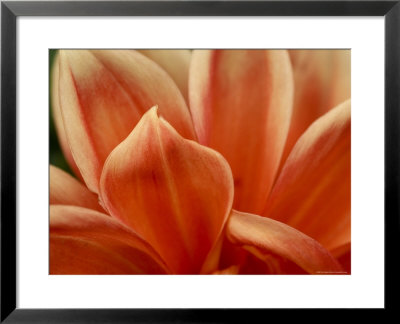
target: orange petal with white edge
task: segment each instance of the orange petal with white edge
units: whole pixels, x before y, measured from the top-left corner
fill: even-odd
[[[98,201],[97,195],[89,191],[84,185],[67,173],[60,169],[54,166],[50,165],[50,205],[68,205],[84,207],[102,212],[104,211],[99,204]]]
[[[80,172],[74,160],[69,146],[64,127],[63,122],[59,100],[59,62],[59,55],[60,54],[56,53],[54,59],[50,79],[51,89],[51,102],[53,118],[55,126],[57,133],[58,140],[64,156],[66,160],[76,176],[80,177],[82,179]]]
[[[153,108],[145,114],[131,134],[111,153],[104,166],[100,184],[100,194],[104,205],[112,216],[116,217],[133,229],[154,247],[175,273],[198,273],[207,255],[218,239],[231,209],[233,197],[233,182],[229,166],[220,154],[193,141],[187,140],[180,136],[171,125],[157,115],[157,109]]]
[[[332,255],[321,245],[316,241],[297,230],[283,223],[267,218],[256,215],[244,213],[232,210],[227,226],[227,237],[234,243],[240,245],[261,259],[268,257],[272,253],[290,260],[309,273],[316,274],[338,274],[343,273],[342,268]]]
[[[279,176],[269,199],[263,216],[275,219],[294,227],[317,240],[329,250],[346,243],[350,241],[351,177],[351,111],[350,101],[346,101],[320,118],[311,125],[298,141],[289,156]]]
[[[64,126],[74,159],[78,166],[87,185],[91,191],[98,192],[98,183],[104,162],[109,154],[120,142],[126,138],[146,111],[155,105],[159,106],[160,114],[170,122],[184,138],[194,139],[195,137],[190,115],[184,99],[176,85],[166,72],[151,60],[136,51],[116,50],[61,50],[60,55],[60,71],[59,94]]]
[[[50,274],[164,274],[169,271],[159,256],[147,243],[131,230],[116,220],[98,212],[84,208],[71,206],[53,205],[50,209]]]
[[[288,53],[283,50],[199,50],[193,52],[189,76],[189,91],[190,107],[195,127],[200,143],[216,150],[224,156],[231,166],[235,182],[235,198],[234,207],[241,210],[257,213],[262,211],[271,188],[278,168],[290,123],[293,95],[293,83],[292,70]]]
[[[167,50],[137,50],[141,53],[151,59],[155,62],[167,72],[172,78],[180,90],[187,103],[188,101],[188,79],[189,69],[191,54],[191,50],[177,50],[169,49]]]
[[[288,50],[292,61],[295,85],[295,89],[293,113],[291,125],[281,164],[285,161],[291,150],[298,139],[307,128],[318,118],[351,96],[351,55],[350,50]]]

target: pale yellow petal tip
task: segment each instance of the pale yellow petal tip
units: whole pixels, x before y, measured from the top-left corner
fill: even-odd
[[[146,111],[143,115],[141,119],[142,121],[146,120],[157,121],[160,119],[160,112],[159,107],[158,105],[154,105]]]

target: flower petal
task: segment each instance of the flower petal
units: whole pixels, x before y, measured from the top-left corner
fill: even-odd
[[[316,241],[295,229],[284,224],[265,217],[244,213],[232,210],[227,226],[227,236],[233,242],[242,246],[262,260],[265,255],[268,259],[270,252],[290,260],[295,263],[307,272],[315,274],[320,273],[342,273],[343,271],[341,267],[331,254],[326,250]]]
[[[239,273],[239,266],[235,265],[233,265],[225,269],[219,270],[214,271],[212,274],[215,275],[235,275]]]
[[[50,209],[50,274],[166,274],[167,269],[155,251],[144,241],[131,230],[108,216],[85,208],[71,206],[53,205]]]
[[[233,243],[228,238],[226,234],[224,243],[218,266],[219,269],[229,268],[232,264],[239,266],[239,274],[249,274],[253,275],[258,274],[306,274],[307,272],[291,261],[270,251],[268,254],[263,254],[260,260],[259,253],[256,255],[249,251],[250,247],[243,247]]]
[[[59,95],[64,124],[71,150],[75,160],[89,189],[98,193],[98,183],[103,165],[108,155],[132,130],[143,114],[150,108],[156,104],[160,106],[160,114],[172,124],[182,136],[192,139],[195,137],[189,111],[179,90],[167,73],[152,61],[136,51],[116,50],[62,50],[60,54],[60,74]]]
[[[258,274],[287,275],[291,274],[300,275],[308,274],[308,272],[303,269],[295,263],[290,260],[286,258],[271,252],[267,250],[265,253],[261,254],[253,248],[245,247],[245,249],[241,248],[246,252],[246,258],[242,263],[240,267],[239,274],[249,274],[253,275]],[[247,252],[252,250],[252,252]]]
[[[188,102],[188,79],[189,69],[191,54],[190,50],[173,50],[170,49],[166,50],[139,50],[139,52],[151,59],[163,68],[172,78],[175,82],[187,102]]]
[[[348,242],[338,247],[331,251],[331,254],[335,257],[345,270],[348,274],[351,274],[351,242]]]
[[[293,113],[292,120],[281,164],[285,161],[291,150],[298,139],[309,126],[318,118],[351,96],[351,57],[350,50],[290,50],[289,53],[292,61],[295,85],[295,91]]]
[[[54,166],[50,165],[50,205],[69,205],[85,207],[91,209],[99,211],[104,213],[104,211],[99,204],[98,201],[97,195],[91,192],[82,184],[77,180],[67,173],[58,168]]]
[[[75,175],[82,179],[80,172],[74,160],[69,146],[64,127],[63,122],[59,100],[59,55],[57,52],[55,55],[51,73],[51,77],[50,81],[51,85],[51,104],[54,122],[57,133],[59,143],[65,158]]]
[[[329,112],[312,124],[298,141],[289,156],[275,185],[263,215],[283,222],[298,229],[317,240],[329,250],[350,241],[351,165],[351,132],[350,101],[347,101]]]
[[[218,153],[195,142],[183,139],[164,119],[158,117],[156,107],[145,114],[131,134],[111,153],[104,166],[100,186],[101,199],[111,215],[121,220],[132,228],[155,248],[175,273],[198,273],[207,255],[218,239],[231,208],[233,197],[233,184],[231,172],[227,163]]]
[[[190,108],[197,133],[200,143],[218,151],[228,160],[233,172],[235,183],[235,200],[234,207],[238,209],[257,213],[262,211],[275,177],[285,142],[290,122],[293,94],[293,83],[291,66],[287,51],[279,50],[214,50],[201,50],[193,52],[189,78],[189,88]]]

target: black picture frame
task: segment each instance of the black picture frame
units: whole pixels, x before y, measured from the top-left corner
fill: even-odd
[[[17,112],[16,101],[16,44],[17,40],[16,19],[20,16],[383,16],[385,20],[385,306],[384,310],[396,310],[396,297],[399,287],[398,272],[395,263],[399,253],[400,221],[399,187],[400,135],[400,0],[393,1],[139,1],[67,2],[55,1],[21,2],[5,1],[1,3],[1,318],[1,322],[10,323],[127,323],[162,322],[166,323],[223,322],[243,322],[244,317],[265,320],[265,309],[251,310],[237,309],[233,310],[223,309],[51,309],[16,309],[16,194],[17,190],[16,175],[16,145],[17,133],[16,116]]]

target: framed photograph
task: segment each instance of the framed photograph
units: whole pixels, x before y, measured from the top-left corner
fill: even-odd
[[[247,316],[263,316],[269,309],[394,309],[392,294],[399,287],[393,260],[399,241],[398,173],[399,157],[399,110],[400,4],[396,1],[130,1],[119,2],[3,1],[1,8],[1,189],[1,320],[9,323],[30,322],[236,322]]]

